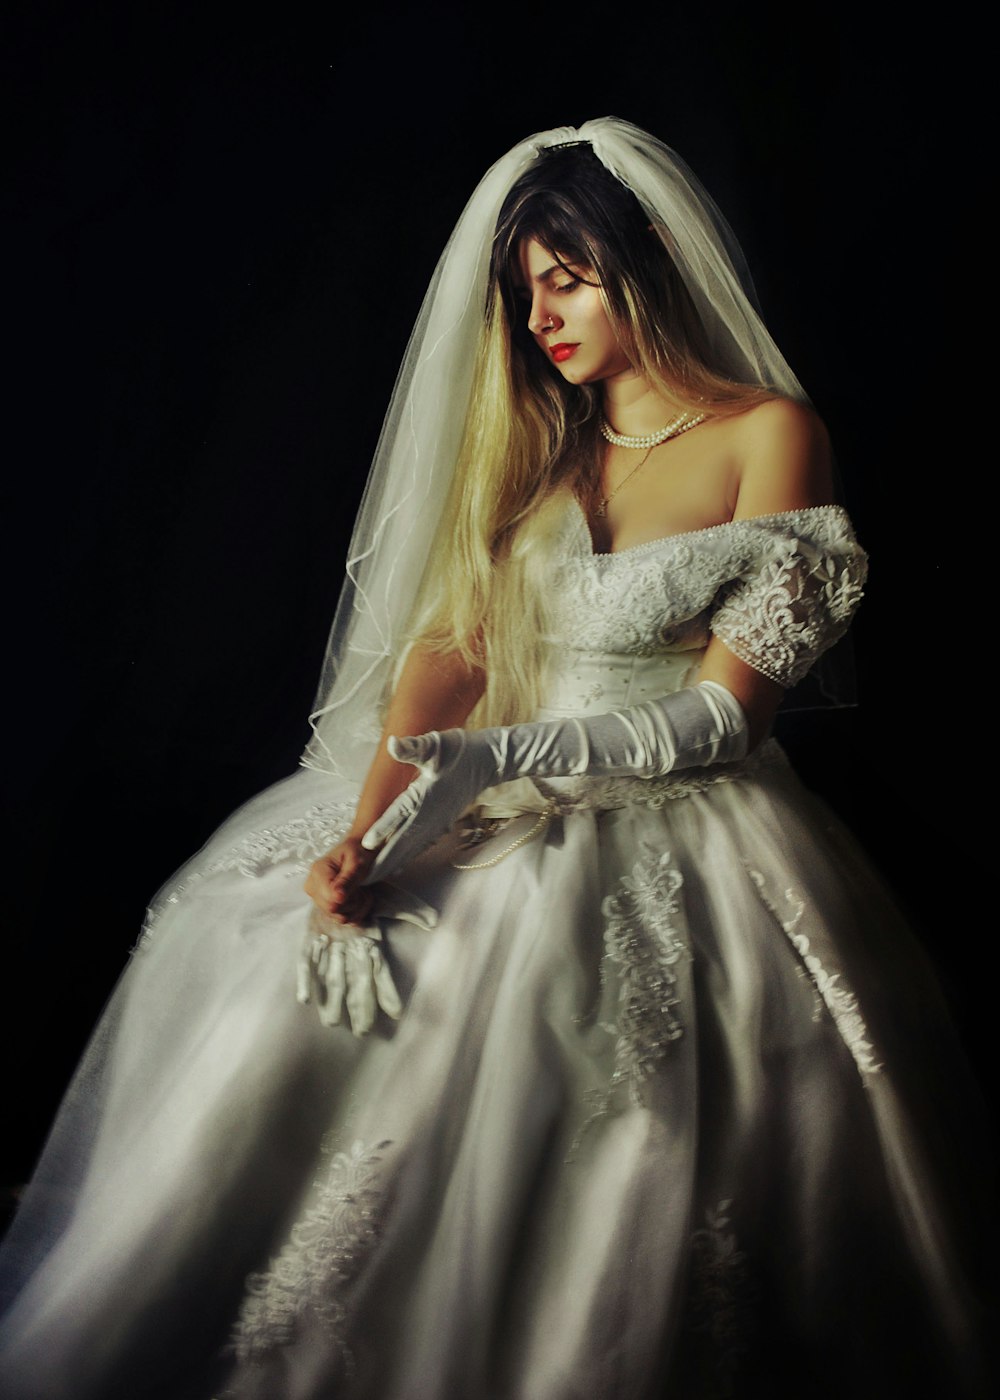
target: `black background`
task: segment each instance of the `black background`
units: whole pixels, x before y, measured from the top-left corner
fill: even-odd
[[[8,460],[3,468],[6,652],[3,777],[11,816],[3,884],[5,1028],[10,1034],[4,1177],[23,1180],[81,1045],[126,959],[150,895],[241,799],[295,768],[337,594],[350,527],[405,341],[436,259],[469,193],[488,164],[529,132],[611,113],[637,122],[680,150],[718,200],[743,242],[773,334],[832,429],[852,513],[873,561],[869,592],[855,631],[862,708],[798,723],[788,740],[805,775],[850,821],[896,889],[938,966],[973,1056],[987,1044],[987,990],[978,976],[986,870],[974,860],[973,778],[994,725],[967,723],[971,617],[967,535],[991,503],[961,436],[980,399],[982,369],[966,329],[979,240],[963,232],[977,192],[961,170],[979,157],[974,56],[986,41],[955,8],[931,31],[895,7],[685,5],[486,8],[363,5],[345,19],[330,6],[245,8],[124,3],[10,10],[1,75],[9,150],[4,194]]]

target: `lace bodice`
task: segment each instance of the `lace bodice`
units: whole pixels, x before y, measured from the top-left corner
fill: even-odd
[[[793,686],[845,631],[862,594],[868,563],[842,507],[822,506],[741,520],[662,538],[612,554],[594,553],[584,514],[573,501],[555,538],[546,663],[538,720],[605,712],[666,694],[692,682],[712,633],[718,636],[741,660],[785,687]],[[743,762],[672,773],[655,779],[579,777],[509,784],[491,790],[483,808],[499,811],[533,810],[553,801],[564,811],[577,807],[608,808],[634,802],[655,807],[780,760],[773,745],[764,744]]]
[[[546,714],[603,710],[686,684],[713,632],[744,662],[787,688],[799,681],[821,654],[843,634],[860,599],[867,569],[866,557],[841,506],[822,506],[735,521],[671,536],[611,554],[594,553],[584,515],[573,502],[558,538],[550,613],[548,676],[543,703]]]

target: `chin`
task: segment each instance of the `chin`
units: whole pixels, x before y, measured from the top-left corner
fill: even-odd
[[[570,361],[563,366],[556,366],[566,381],[577,385],[596,384],[618,377],[631,371],[633,367],[627,362],[623,365],[616,363],[587,364]]]
[[[554,366],[567,382],[578,385],[591,382],[600,376],[583,366],[576,366],[571,361],[563,365]]]

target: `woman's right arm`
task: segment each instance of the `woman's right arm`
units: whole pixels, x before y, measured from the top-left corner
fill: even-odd
[[[485,673],[481,667],[471,667],[458,653],[440,654],[416,644],[409,653],[387,711],[378,749],[364,784],[351,828],[339,844],[313,863],[304,888],[322,911],[342,923],[362,922],[370,910],[373,895],[361,883],[376,855],[361,848],[361,837],[416,776],[417,770],[392,758],[386,747],[388,738],[463,726],[485,689]]]

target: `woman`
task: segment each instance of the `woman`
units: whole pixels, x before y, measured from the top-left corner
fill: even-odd
[[[530,138],[486,173],[444,253],[410,344],[362,508],[305,770],[238,812],[164,895],[71,1089],[6,1253],[18,1294],[5,1326],[4,1394],[16,1396],[477,1400],[830,1393],[975,1392],[967,1308],[904,1098],[935,1015],[898,1002],[917,976],[885,900],[843,836],[803,793],[767,735],[777,704],[845,630],[864,584],[865,558],[834,495],[827,437],[755,313],[737,251],[719,215],[671,151],[611,118]]]

